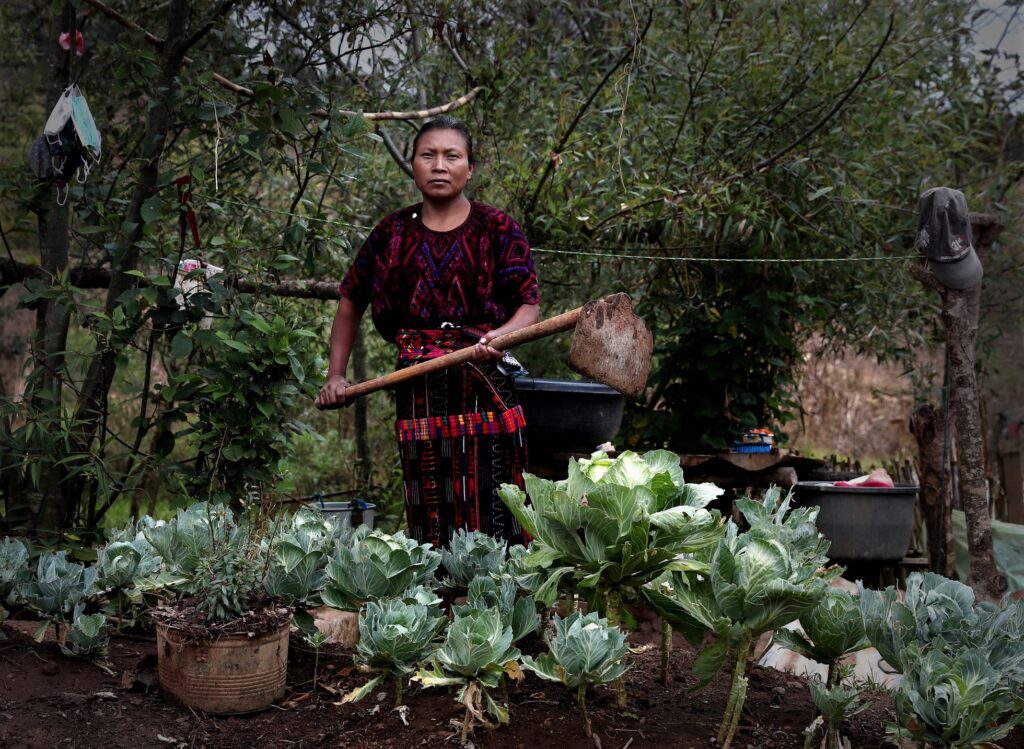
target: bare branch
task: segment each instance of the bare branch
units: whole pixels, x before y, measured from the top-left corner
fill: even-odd
[[[363,113],[345,110],[340,110],[340,114],[354,116],[360,115],[371,121],[396,120],[411,120],[424,119],[447,113],[459,108],[473,100],[484,90],[484,86],[476,86],[470,91],[456,99],[445,104],[426,109],[414,111],[391,111]],[[327,116],[326,112],[320,111],[314,112],[314,116]]]
[[[388,152],[397,165],[411,178],[413,178],[413,172],[411,167],[399,150],[386,130],[377,125],[375,132],[380,135]]]
[[[335,281],[322,281],[295,279],[282,281],[278,283],[264,283],[256,279],[227,276],[224,281],[224,285],[245,293],[263,293],[273,296],[312,299],[333,300],[340,298],[339,284]],[[4,286],[10,285],[32,279],[45,279],[49,276],[41,266],[24,263],[11,259],[0,257],[0,280]],[[77,267],[69,269],[69,277],[72,285],[80,289],[94,289],[109,288],[111,276],[109,269],[103,268]],[[138,279],[140,288],[147,285],[144,280]]]

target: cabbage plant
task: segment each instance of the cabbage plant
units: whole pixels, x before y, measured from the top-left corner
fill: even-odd
[[[830,588],[822,601],[799,618],[802,632],[782,628],[775,631],[775,643],[826,666],[827,676],[824,684],[812,678],[809,683],[813,700],[818,707],[821,720],[815,722],[824,728],[823,749],[840,749],[844,741],[839,732],[839,726],[843,720],[865,709],[858,702],[859,688],[841,686],[841,669],[837,661],[844,656],[870,646],[865,634],[858,599],[846,591]]]
[[[469,584],[466,604],[453,606],[453,610],[456,615],[465,614],[474,609],[498,609],[504,625],[511,627],[514,643],[536,632],[540,622],[534,598],[529,595],[519,597],[518,589],[513,579],[507,578],[496,579],[482,576],[476,578]]]
[[[147,587],[147,583],[160,574],[163,560],[145,537],[144,529],[156,525],[147,515],[137,523],[130,522],[123,528],[112,531],[108,543],[99,549],[96,564],[97,573],[96,588],[108,598],[107,610],[116,617],[118,631],[127,617],[130,623],[134,623],[136,611],[144,604],[141,589]]]
[[[503,569],[506,550],[506,543],[481,532],[458,529],[453,535],[447,548],[441,550],[441,563],[447,575],[442,582],[443,587],[452,591],[466,591],[471,581],[478,576],[500,575]]]
[[[725,749],[731,744],[746,694],[745,666],[753,642],[765,631],[777,629],[810,611],[826,596],[830,580],[839,574],[840,568],[825,570],[828,541],[815,529],[817,508],[790,509],[790,496],[780,502],[780,491],[773,487],[760,502],[743,498],[735,503],[751,528],[743,534],[731,520],[724,535],[715,548],[699,554],[708,562],[709,574],[671,574],[642,591],[651,604],[695,645],[699,645],[707,629],[715,633],[716,641],[702,650],[693,664],[699,687],[706,685],[719,671],[731,653],[736,659],[726,711],[717,738]]]
[[[456,616],[447,631],[444,642],[436,651],[428,666],[420,669],[412,678],[426,687],[446,686],[457,687],[456,700],[466,706],[462,729],[462,745],[467,742],[470,730],[477,722],[488,728],[497,727],[485,716],[490,714],[500,725],[509,721],[508,708],[496,702],[487,691],[498,686],[504,675],[522,679],[519,650],[513,646],[512,627],[504,623],[499,609],[479,609],[471,608]]]
[[[394,678],[396,706],[402,704],[404,678],[415,670],[417,664],[428,659],[436,648],[438,639],[447,624],[447,617],[439,608],[399,599],[387,599],[380,601],[370,601],[359,615],[360,639],[353,659],[361,672],[378,674],[367,683],[345,695],[342,702],[357,702],[365,697],[390,676]]]
[[[628,649],[625,637],[620,628],[610,626],[606,619],[599,618],[596,612],[583,615],[577,612],[564,619],[554,615],[554,635],[546,638],[550,652],[541,655],[535,660],[529,656],[523,656],[523,668],[533,672],[544,679],[560,682],[576,690],[577,701],[584,721],[586,736],[593,737],[592,728],[585,699],[588,686],[610,683],[622,677],[625,671],[623,661]]]
[[[19,585],[17,589],[18,598],[45,618],[35,633],[35,639],[40,643],[50,622],[54,624],[58,633],[58,640],[63,641],[64,629],[77,605],[93,594],[97,572],[95,567],[69,561],[64,550],[53,553],[44,553],[39,558],[35,573],[31,579]]]
[[[365,526],[358,526],[353,533],[348,544],[338,544],[327,562],[325,587],[321,595],[325,605],[344,610],[357,611],[368,601],[400,596],[406,589],[418,585],[431,586],[434,581],[434,573],[440,563],[440,554],[428,544],[420,544],[399,532],[391,536],[379,530],[370,530]]]
[[[316,605],[318,596],[325,582],[325,569],[327,561],[327,552],[324,547],[325,538],[316,530],[299,528],[284,533],[274,540],[264,584],[265,589],[270,596],[283,599],[292,604]]]
[[[27,541],[18,538],[6,537],[0,540],[0,601],[0,624],[7,619],[8,611],[5,606],[13,604],[17,597],[17,589],[31,577],[31,571],[29,565],[29,547]],[[4,639],[3,631],[0,631],[0,639]]]
[[[268,567],[271,541],[278,528],[253,514],[236,517],[229,507],[203,502],[198,502],[180,511],[167,523],[158,523],[143,529],[143,535],[164,560],[162,573],[138,586],[145,591],[158,591],[166,588],[194,597],[196,610],[203,615],[207,624],[223,623],[239,618],[257,605],[262,605],[263,581]]]
[[[912,644],[902,652],[906,663],[902,682],[894,697],[897,714],[902,724],[896,734],[901,738],[905,734],[922,745],[940,748],[966,749],[1002,739],[1024,719],[1024,702],[1019,684],[1012,684],[1004,674],[990,664],[987,651],[977,647],[951,649],[935,648],[922,649],[916,644]]]
[[[204,502],[197,502],[178,511],[175,517],[166,523],[156,523],[141,530],[144,536],[164,562],[164,569],[172,574],[188,576],[193,574],[203,562],[229,547],[238,548],[244,545],[248,538],[247,530],[236,523],[232,511],[227,507]]]
[[[884,658],[904,675],[895,699],[901,727],[897,731],[938,747],[967,747],[998,740],[1024,719],[1024,607],[1019,603],[976,603],[972,588],[934,573],[914,573],[909,576],[903,601],[893,587],[878,592],[861,588],[860,608],[867,636]]]
[[[860,692],[858,688],[837,683],[830,685],[823,683],[819,677],[814,676],[808,680],[812,698],[820,714],[806,731],[807,737],[804,749],[809,749],[820,726],[824,731],[820,749],[851,749],[850,741],[839,733],[839,726],[842,721],[859,713],[868,707],[867,703],[860,703]]]
[[[530,563],[529,559],[531,554],[535,549],[532,541],[528,547],[517,544],[509,547],[508,554],[501,575],[513,580],[521,593],[536,596],[537,592],[546,579],[546,571]]]
[[[658,449],[640,456],[628,450],[614,459],[600,452],[585,460],[570,459],[567,479],[553,482],[524,473],[526,492],[513,485],[504,484],[498,494],[533,539],[530,552],[523,561],[545,570],[546,578],[537,591],[537,599],[549,607],[555,602],[561,584],[567,580],[590,600],[591,609],[603,611],[613,627],[622,621],[622,594],[638,588],[666,571],[707,569],[699,562],[686,556],[716,543],[721,536],[720,516],[704,508],[723,491],[712,484],[686,484],[677,454]],[[621,679],[617,684],[617,703],[625,708],[625,682]]]
[[[782,628],[777,630],[774,637],[776,643],[807,658],[827,666],[826,686],[831,686],[838,682],[839,671],[838,662],[842,657],[870,646],[865,633],[858,599],[847,591],[830,588],[822,601],[798,618],[803,632]]]
[[[75,658],[92,659],[106,655],[108,649],[109,639],[106,618],[103,613],[84,614],[84,603],[78,603],[75,607],[71,621],[72,625],[64,642],[60,646],[61,651],[67,656]]]

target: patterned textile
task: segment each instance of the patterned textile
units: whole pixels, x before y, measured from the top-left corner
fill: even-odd
[[[438,328],[444,323],[483,325],[492,328],[504,324],[520,305],[539,303],[539,293],[535,268],[529,245],[520,227],[502,211],[472,200],[470,214],[461,226],[446,232],[436,232],[425,227],[420,219],[422,204],[413,205],[389,215],[376,226],[362,246],[341,284],[341,293],[362,308],[369,305],[374,323],[385,340],[394,341],[400,329]]]
[[[522,473],[526,465],[525,419],[516,399],[513,379],[501,373],[494,364],[471,363],[405,382],[396,389],[398,419],[396,424],[405,488],[409,536],[439,546],[446,545],[457,528],[476,529],[516,544],[524,541],[522,528],[495,493],[503,482],[523,486]],[[469,344],[451,335],[461,331],[399,331],[400,352],[398,367],[408,366],[438,350],[441,343],[455,341],[455,349]],[[416,350],[429,352],[422,357]]]
[[[492,411],[448,416],[438,416],[396,421],[396,430],[399,442],[436,439],[450,439],[454,437],[502,434],[510,434],[526,427],[526,420],[520,405],[501,412]]]

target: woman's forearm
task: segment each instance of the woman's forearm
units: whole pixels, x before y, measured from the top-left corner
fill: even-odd
[[[539,306],[535,304],[524,304],[518,307],[508,321],[501,326],[491,331],[485,338],[492,340],[500,335],[506,334],[527,326],[537,323],[540,318]]]
[[[360,321],[365,308],[358,307],[348,298],[342,297],[331,328],[329,362],[327,377],[338,376],[344,377],[347,370],[348,362],[359,326]]]

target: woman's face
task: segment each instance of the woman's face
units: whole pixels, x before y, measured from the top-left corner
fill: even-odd
[[[420,137],[412,162],[414,181],[426,200],[446,201],[456,197],[462,193],[473,172],[473,167],[469,162],[466,142],[462,134],[457,131],[448,129],[434,129],[425,133]]]

